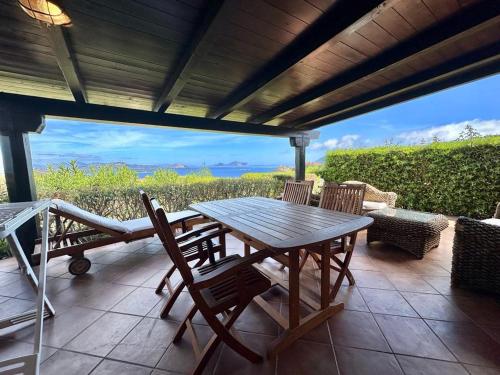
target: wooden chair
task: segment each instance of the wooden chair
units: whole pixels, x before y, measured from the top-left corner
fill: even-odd
[[[339,185],[334,183],[324,185],[321,195],[319,206],[321,208],[333,210],[347,213],[361,215],[363,211],[363,201],[366,186],[363,184],[356,185],[350,184],[345,184]],[[336,265],[329,264],[331,268],[339,272],[339,275],[330,293],[330,298],[334,299],[339,290],[343,280],[347,276],[350,285],[354,285],[355,281],[353,276],[348,267],[351,260],[354,247],[356,241],[357,233],[353,233],[331,244],[331,258]],[[300,266],[300,271],[306,263],[309,253],[319,267],[322,262],[316,253],[303,251]],[[336,255],[345,253],[344,260],[339,259]]]
[[[196,358],[193,374],[201,374],[205,366],[221,341],[236,352],[252,362],[261,361],[262,357],[244,345],[232,334],[230,330],[235,321],[254,297],[268,290],[271,286],[270,280],[254,268],[252,264],[261,260],[270,254],[265,250],[243,258],[238,255],[227,256],[215,261],[212,253],[209,257],[209,264],[190,269],[183,252],[187,249],[204,242],[206,238],[194,238],[183,244],[179,244],[174,236],[164,211],[158,204],[155,199],[149,201],[151,219],[164,246],[171,256],[182,277],[193,300],[194,304],[179,327],[173,339],[174,344],[180,340],[187,329],[191,337],[191,341]],[[191,320],[198,310],[215,333],[204,348],[200,348]],[[213,238],[228,233],[230,229],[219,229],[209,235]],[[218,314],[222,315],[223,319],[219,321]],[[148,198],[143,193],[143,199]]]
[[[315,181],[294,181],[290,180],[285,182],[284,192],[280,198],[281,200],[297,204],[308,205],[310,201],[313,187]]]
[[[187,263],[195,262],[194,267],[200,266],[217,253],[219,253],[219,257],[226,257],[225,235],[221,232],[222,228],[221,224],[217,223],[209,223],[201,228],[188,231],[181,234],[175,237],[176,241],[182,249],[182,253]],[[175,262],[167,271],[165,275],[160,282],[155,291],[156,294],[161,294],[166,285],[169,292],[169,297],[165,303],[160,313],[160,317],[163,319],[167,317],[176,300],[186,285],[182,280],[175,286],[173,286],[170,279],[177,269]],[[145,192],[141,190],[140,194],[147,212],[150,217],[153,213],[153,209],[149,198]],[[215,228],[219,231],[218,235],[214,237],[213,235]],[[218,237],[218,244],[214,244],[212,239]],[[189,246],[190,241],[195,239],[196,243]],[[168,256],[172,259],[172,256],[166,247]],[[155,233],[158,233],[156,227],[153,222]]]

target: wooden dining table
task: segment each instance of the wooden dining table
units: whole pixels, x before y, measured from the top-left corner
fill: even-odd
[[[245,243],[245,255],[249,254],[251,248],[268,251],[271,256],[289,269],[288,281],[259,264],[254,265],[269,277],[272,282],[288,290],[289,296],[289,311],[287,319],[269,303],[259,296],[254,299],[284,330],[271,345],[268,352],[269,357],[273,357],[302,336],[316,327],[342,309],[344,304],[330,300],[330,245],[332,241],[367,228],[373,223],[373,218],[355,215],[304,205],[300,205],[262,197],[228,199],[192,204],[190,208],[232,230],[231,234]],[[314,251],[321,255],[320,286],[319,299],[300,293],[299,251],[302,249]],[[299,313],[301,301],[310,307],[312,312],[301,318]]]

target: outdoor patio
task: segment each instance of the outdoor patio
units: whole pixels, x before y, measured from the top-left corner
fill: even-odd
[[[207,366],[205,373],[300,374],[500,374],[500,303],[491,297],[449,288],[454,221],[450,218],[450,225],[442,234],[440,246],[432,251],[422,260],[416,260],[412,255],[394,247],[377,243],[366,246],[366,230],[360,233],[351,265],[356,281],[356,286],[343,286],[337,300],[345,303],[345,310],[308,334],[278,356],[277,360],[266,360],[256,366],[222,345]],[[193,353],[186,334],[180,344],[171,344],[172,335],[190,304],[188,293],[184,291],[167,320],[159,320],[159,311],[165,297],[156,295],[154,289],[170,263],[160,243],[155,239],[111,246],[86,252],[92,263],[90,273],[76,278],[67,272],[67,261],[63,258],[52,259],[49,264],[48,295],[57,312],[55,318],[46,320],[44,329],[41,374],[168,374],[189,372],[194,362]],[[32,290],[18,271],[14,259],[0,261],[0,314],[4,316],[25,310],[34,304]],[[279,333],[279,326],[255,304],[251,304],[234,325],[241,339],[252,348],[264,354],[268,345]],[[32,352],[33,325],[1,331],[0,346],[0,360]],[[276,286],[263,296],[283,312],[287,313],[287,294]],[[311,262],[302,274],[302,293],[318,293],[318,282],[313,277],[314,269]],[[228,252],[243,254],[243,243],[228,235]],[[202,318],[197,317],[197,332],[201,340],[209,338],[211,333]],[[273,261],[265,261],[264,265],[285,275],[286,271]]]

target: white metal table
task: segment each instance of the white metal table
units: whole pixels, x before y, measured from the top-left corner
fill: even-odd
[[[0,319],[0,330],[11,326],[35,320],[34,354],[8,359],[0,362],[0,374],[39,374],[40,357],[42,345],[43,321],[45,317],[53,316],[56,312],[45,295],[47,254],[48,246],[48,227],[50,199],[40,201],[0,204],[0,238],[7,238],[11,251],[16,258],[22,272],[37,294],[35,309],[16,315]],[[34,217],[41,212],[43,219],[41,250],[41,257],[38,278],[32,268],[23,250],[15,231],[22,225]]]

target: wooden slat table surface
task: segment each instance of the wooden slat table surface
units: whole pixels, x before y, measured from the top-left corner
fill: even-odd
[[[217,221],[233,230],[231,234],[245,242],[245,255],[250,254],[250,246],[258,250],[270,250],[272,257],[288,267],[288,282],[274,275],[259,265],[254,266],[267,274],[273,283],[281,286],[289,292],[289,310],[287,319],[263,299],[258,296],[253,299],[284,329],[280,335],[272,344],[268,354],[273,357],[301,337],[344,308],[343,304],[331,302],[329,294],[330,288],[330,245],[331,241],[366,228],[374,222],[372,218],[350,214],[260,197],[221,200],[192,204],[190,208],[213,220]],[[314,250],[321,254],[321,261],[320,302],[305,296],[300,297],[299,254],[300,249]],[[300,317],[300,300],[315,310],[306,317]]]
[[[190,208],[214,220],[222,223],[226,226],[262,244],[267,248],[281,252],[285,252],[292,249],[312,247],[363,229],[372,224],[373,218],[343,213],[310,206],[298,205],[273,199],[258,197],[238,198],[192,204]]]

